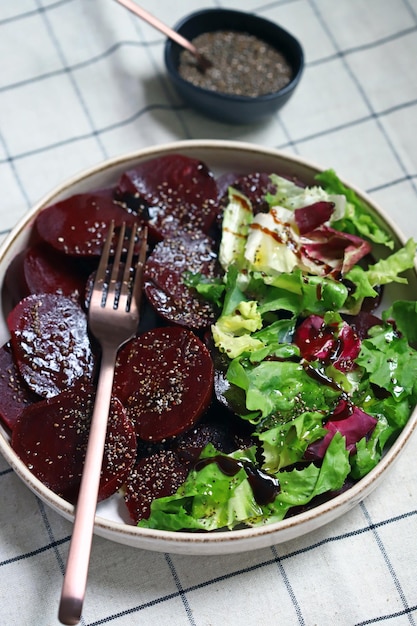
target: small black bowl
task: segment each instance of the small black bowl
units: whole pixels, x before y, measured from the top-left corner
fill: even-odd
[[[302,47],[295,37],[275,23],[253,14],[234,10],[213,8],[197,11],[182,19],[173,29],[190,41],[204,33],[222,30],[248,33],[269,44],[282,53],[292,68],[292,79],[285,87],[273,93],[254,97],[231,95],[214,91],[196,86],[182,77],[178,70],[182,48],[171,40],[167,40],[165,47],[165,63],[168,74],[181,98],[190,106],[209,117],[225,122],[239,124],[247,124],[259,122],[270,116],[286,103],[293,93],[300,80],[304,66],[304,56]]]

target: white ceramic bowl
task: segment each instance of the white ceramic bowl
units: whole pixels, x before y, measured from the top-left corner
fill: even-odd
[[[283,521],[257,528],[232,531],[208,533],[170,532],[137,528],[129,522],[121,497],[117,495],[99,504],[95,524],[95,533],[110,540],[138,548],[175,553],[203,555],[243,552],[268,546],[298,537],[334,520],[355,506],[375,488],[392,466],[415,430],[417,421],[417,411],[414,411],[403,431],[378,465],[365,477],[349,490],[326,503]],[[245,172],[266,170],[295,175],[308,183],[312,183],[314,175],[321,169],[314,164],[275,150],[238,142],[208,141],[184,141],[153,147],[110,160],[79,174],[52,191],[30,210],[11,232],[0,248],[0,279],[3,283],[5,271],[12,258],[26,246],[36,214],[50,204],[71,195],[115,183],[123,171],[144,160],[167,154],[180,153],[205,161],[216,174],[228,171]],[[73,506],[52,492],[36,479],[12,450],[6,432],[0,428],[0,451],[22,481],[48,505],[68,520],[73,520]],[[417,293],[417,269],[408,274],[408,285],[398,285],[386,289],[384,294],[385,304],[401,298],[412,299]],[[404,243],[405,239],[388,217],[367,195],[343,181],[351,187],[368,206],[372,215],[390,231],[398,244]],[[3,312],[0,316],[0,339],[3,343],[9,338]]]

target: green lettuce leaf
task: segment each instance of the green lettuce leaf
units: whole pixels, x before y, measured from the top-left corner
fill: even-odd
[[[271,276],[263,275],[263,282],[268,286],[261,295],[259,307],[260,312],[275,310],[287,310],[299,315],[322,314],[329,310],[342,310],[348,296],[348,289],[343,283],[329,278],[303,274],[298,268],[289,273]]]
[[[410,347],[405,337],[400,337],[390,323],[384,325],[371,328],[370,333],[371,337],[362,341],[360,354],[355,361],[367,372],[370,382],[389,392],[391,396],[399,401],[407,397],[414,403],[417,398],[417,351]]]
[[[407,278],[399,276],[400,274],[414,267],[416,251],[416,242],[410,238],[405,245],[385,259],[380,259],[376,264],[369,266],[367,273],[369,282],[372,286],[388,284],[392,282],[407,283]]]
[[[275,473],[285,467],[296,463],[301,460],[309,444],[323,437],[327,434],[327,430],[323,426],[323,414],[318,412],[306,412],[288,422],[257,434],[262,447],[263,461],[262,468],[269,473]]]
[[[407,279],[399,275],[414,267],[416,248],[416,242],[409,238],[406,245],[386,258],[381,260],[365,269],[360,266],[355,266],[346,274],[345,278],[355,284],[356,288],[346,302],[346,309],[352,312],[358,311],[365,297],[376,297],[377,293],[374,287],[395,282],[400,283],[407,283]]]
[[[307,374],[302,364],[298,362],[273,360],[267,360],[255,365],[235,358],[230,364],[227,373],[227,378],[229,382],[243,389],[246,394],[246,408],[257,415],[256,420],[251,414],[251,420],[257,422],[272,414],[276,420],[287,421],[306,411],[323,411],[327,413],[334,407],[340,395],[341,391],[328,385],[324,385]]]
[[[409,343],[414,346],[417,345],[417,301],[406,301],[400,300],[393,303],[387,310],[383,312],[382,317],[385,322],[391,320],[395,322],[395,325],[402,335],[406,337]]]
[[[193,288],[206,300],[210,301],[220,308],[222,306],[224,294],[226,287],[222,279],[220,278],[210,278],[198,273],[194,274],[188,271],[183,274],[183,280],[186,285]]]
[[[153,500],[149,519],[139,521],[139,527],[174,531],[183,530],[207,530],[230,529],[245,526],[255,526],[282,520],[292,507],[306,505],[316,496],[328,491],[334,491],[342,487],[350,469],[344,438],[336,432],[327,450],[320,468],[312,464],[301,470],[283,471],[270,476],[279,486],[278,496],[269,504],[262,505],[257,502],[250,481],[251,469],[245,470],[246,463],[253,464],[255,452],[246,451],[229,455],[223,455],[215,450],[211,444],[204,449],[201,458],[212,459],[199,470],[193,469],[174,495]],[[242,462],[237,472],[232,475],[223,473],[217,460],[221,455]]]
[[[316,175],[315,178],[324,188],[328,193],[339,194],[343,194],[347,200],[346,212],[343,218],[333,224],[334,228],[364,237],[375,243],[382,244],[393,249],[394,243],[391,237],[383,228],[379,226],[374,216],[370,214],[368,207],[363,203],[357,195],[354,190],[347,188],[341,181],[333,169],[329,169]]]

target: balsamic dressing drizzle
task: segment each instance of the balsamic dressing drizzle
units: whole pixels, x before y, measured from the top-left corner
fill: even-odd
[[[264,472],[248,461],[236,460],[226,456],[221,455],[217,455],[212,457],[201,459],[195,463],[194,470],[199,471],[211,463],[216,463],[222,473],[228,476],[234,476],[243,468],[246,472],[248,477],[248,481],[252,489],[255,500],[260,506],[264,506],[273,502],[280,491],[280,485],[278,479]]]

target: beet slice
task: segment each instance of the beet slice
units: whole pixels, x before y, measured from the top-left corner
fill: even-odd
[[[19,371],[14,362],[9,341],[0,348],[0,419],[3,424],[9,431],[13,431],[15,423],[20,415],[27,406],[41,399],[29,389],[22,378]]]
[[[15,255],[7,267],[5,274],[2,294],[6,311],[10,311],[13,307],[17,305],[20,300],[29,295],[28,287],[24,278],[23,267],[23,263],[26,250],[23,250]]]
[[[117,196],[126,201],[132,210],[147,215],[150,237],[157,241],[169,236],[176,235],[180,229],[198,229],[207,233],[216,217],[218,196],[216,180],[206,164],[199,160],[177,154],[172,154],[148,160],[125,172],[120,178],[117,188]]]
[[[172,442],[172,448],[178,455],[180,460],[188,467],[197,461],[203,448],[209,443],[213,444],[216,450],[227,454],[236,449],[234,442],[225,424],[211,420],[205,420],[198,423],[192,428]]]
[[[73,387],[52,398],[46,399],[30,406],[23,411],[17,420],[13,431],[11,445],[17,454],[39,480],[54,492],[72,502],[76,501],[80,483],[87,444],[95,393],[92,387],[88,385],[78,384]],[[112,398],[98,499],[103,500],[117,491],[123,483],[135,461],[136,453],[136,433],[121,403],[117,398]]]
[[[74,256],[90,257],[99,256],[102,250],[104,240],[107,234],[111,220],[114,220],[116,228],[124,222],[131,225],[137,220],[137,216],[133,215],[123,206],[114,199],[113,189],[104,189],[88,193],[74,195],[64,200],[49,206],[39,213],[35,222],[36,229],[40,237],[59,252]]]
[[[200,273],[205,276],[212,277],[217,274],[217,267],[216,256],[213,250],[212,240],[199,230],[192,233],[181,233],[178,237],[166,239],[157,244],[147,261],[145,266],[144,283],[145,294],[157,313],[166,321],[193,329],[200,330],[209,327],[216,319],[215,305],[199,297],[195,289],[188,287],[184,281],[184,273],[188,271],[192,273]]]
[[[80,303],[84,302],[85,285],[89,272],[87,267],[82,267],[78,259],[62,255],[45,243],[39,243],[26,250],[23,259],[23,266],[22,270],[28,294],[51,293],[60,294],[69,297],[73,300]]]
[[[11,344],[14,358],[21,375],[31,390],[43,397],[51,397],[71,386],[78,378],[91,378],[93,372],[94,360],[87,332],[87,318],[80,306],[67,297],[54,294],[34,294],[23,299],[8,315],[7,321],[11,336]]]
[[[248,174],[237,177],[231,186],[238,190],[248,198],[251,202],[254,214],[268,211],[269,206],[265,199],[265,195],[268,193],[274,193],[275,188],[270,179],[270,174],[265,172],[253,172]]]
[[[139,461],[130,472],[126,482],[126,486],[125,501],[131,518],[136,524],[142,519],[149,518],[151,504],[154,499],[169,496],[173,494],[185,480],[189,470],[180,461],[177,455],[172,451],[167,451],[161,450],[150,456]]]
[[[143,440],[160,441],[180,434],[193,426],[211,403],[213,382],[213,365],[208,349],[191,331],[178,327],[163,327],[150,330],[126,344],[119,352],[115,374],[114,395],[120,398],[135,426],[137,435]]]

